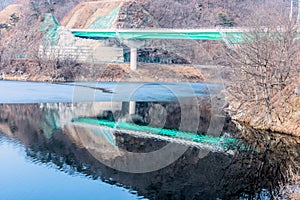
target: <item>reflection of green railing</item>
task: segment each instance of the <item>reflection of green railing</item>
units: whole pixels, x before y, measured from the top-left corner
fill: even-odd
[[[100,120],[92,118],[76,118],[71,121],[76,122],[78,122],[90,124],[95,125],[104,126],[112,128],[128,130],[134,131],[138,131],[146,133],[150,133],[174,138],[182,139],[199,143],[201,143],[209,145],[219,145],[224,148],[231,148],[236,147],[237,140],[235,138],[227,137],[214,137],[196,134],[174,130],[157,128],[153,127],[146,126],[142,126],[126,122],[117,122],[105,120]]]
[[[52,137],[56,130],[60,127],[59,120],[59,115],[57,111],[58,110],[52,109],[43,109],[44,116],[44,120],[41,120],[40,123],[40,127],[43,132],[44,136],[48,139],[52,138]]]

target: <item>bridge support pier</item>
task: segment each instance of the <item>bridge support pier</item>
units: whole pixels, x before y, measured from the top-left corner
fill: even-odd
[[[137,48],[138,48],[142,47],[145,43],[145,41],[143,40],[125,40],[124,43],[126,45],[130,48],[130,69],[134,71],[137,69]]]
[[[134,71],[137,69],[137,48],[130,48],[130,69]]]

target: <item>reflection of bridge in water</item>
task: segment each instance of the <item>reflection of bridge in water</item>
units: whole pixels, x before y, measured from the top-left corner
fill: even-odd
[[[211,151],[206,157],[202,157],[203,149],[188,145],[187,151],[175,162],[164,168],[146,173],[127,173],[113,169],[105,165],[107,163],[114,163],[118,161],[126,163],[130,157],[122,157],[124,152],[143,153],[154,152],[162,148],[171,142],[152,138],[141,137],[123,132],[114,132],[113,136],[114,140],[114,149],[109,142],[107,133],[103,127],[87,126],[83,126],[75,123],[71,123],[58,127],[57,124],[59,118],[65,118],[66,109],[72,111],[72,106],[76,107],[74,115],[91,114],[82,112],[85,110],[82,104],[75,105],[69,104],[50,104],[42,106],[37,104],[33,105],[0,105],[0,128],[4,135],[18,140],[25,148],[28,158],[32,158],[36,163],[54,164],[61,170],[67,173],[74,171],[78,172],[87,177],[91,177],[97,181],[101,180],[113,185],[117,184],[122,187],[132,189],[137,191],[138,195],[151,199],[214,199],[218,198],[227,199],[237,199],[240,194],[244,192],[254,192],[262,188],[267,188],[268,181],[275,179],[273,173],[259,178],[255,176],[258,172],[261,160],[254,155],[250,158],[253,165],[247,165],[247,169],[244,162],[232,162],[233,157],[229,154]],[[99,104],[98,111],[107,106],[103,104]],[[236,159],[244,159],[242,152]],[[45,134],[46,132],[51,133],[51,135]]]

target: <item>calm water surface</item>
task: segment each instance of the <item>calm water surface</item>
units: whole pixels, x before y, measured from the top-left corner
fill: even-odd
[[[4,134],[0,134],[0,175],[1,179],[0,184],[0,199],[18,200],[23,199],[33,200],[44,199],[115,199],[146,199],[137,195],[136,192],[119,186],[110,184],[105,182],[100,179],[94,179],[85,175],[75,171],[68,166],[66,166],[62,169],[52,163],[44,163],[37,159],[31,157],[25,152],[27,151],[23,144],[16,140],[7,138]]]
[[[147,122],[149,115],[155,116],[158,122],[163,120],[165,124],[159,128],[177,129],[180,121],[182,109],[176,100],[181,97],[189,97],[190,91],[181,84],[167,84],[163,86],[159,84],[121,84],[120,90],[114,83],[82,84],[75,87],[73,83],[62,85],[27,83],[9,82],[1,81],[0,86],[0,102],[5,103],[0,105],[0,199],[16,200],[51,199],[218,199],[248,199],[247,193],[260,192],[255,196],[270,200],[269,194],[265,188],[267,184],[258,186],[252,183],[261,182],[255,175],[257,168],[249,165],[245,174],[244,160],[237,163],[238,158],[226,150],[218,151],[213,151],[202,148],[186,141],[180,142],[157,137],[133,134],[123,131],[118,131],[95,125],[75,123],[71,120],[78,117],[90,117],[103,120],[120,120],[129,111],[127,99],[119,98],[118,94],[129,93],[130,100],[136,100],[136,112],[143,122]],[[173,143],[179,148],[185,149],[184,153],[170,164],[155,170],[138,173],[132,173],[116,169],[107,163],[128,163],[132,161],[130,157],[123,156],[128,152],[141,154],[155,152]],[[212,84],[208,87],[200,84],[190,86],[201,100],[192,107],[186,107],[192,111],[199,109],[201,114],[198,126],[197,133],[202,134],[208,132],[211,115],[210,109],[211,103],[211,94],[217,94],[221,87]],[[98,98],[99,102],[88,103],[61,103],[72,102],[74,98],[74,90],[78,102],[85,99]],[[223,133],[231,130],[230,125],[224,122]],[[123,100],[105,102],[106,98],[111,100],[113,95],[117,95],[117,100]],[[136,167],[142,163],[130,163]],[[261,177],[266,180],[273,177]],[[95,91],[92,96],[90,90]]]
[[[126,163],[130,161],[130,157],[123,157],[124,152],[143,153],[154,152],[173,142],[167,140],[128,134],[124,132],[104,131],[103,127],[85,125],[72,122],[72,118],[80,116],[94,116],[95,108],[99,109],[97,113],[104,112],[100,109],[105,109],[106,103],[94,103],[93,109],[87,112],[87,103],[71,104],[58,104],[0,104],[0,178],[0,199],[132,199],[236,199],[242,196],[242,192],[252,191],[253,182],[257,181],[255,168],[249,169],[251,173],[246,176],[240,176],[245,173],[243,163],[232,163],[233,155],[225,152],[213,151],[208,152],[187,142],[178,146],[186,146],[186,151],[176,160],[169,165],[160,169],[142,173],[132,173],[121,171],[110,167],[105,163],[113,163],[122,160]],[[165,106],[165,102],[161,103],[157,102],[153,103],[137,102],[138,112],[142,112],[147,107],[159,104]],[[170,115],[169,126],[175,125],[170,122],[177,118]],[[173,110],[176,104],[170,106],[171,102],[167,104]],[[264,199],[270,199],[265,191]],[[97,115],[98,119],[107,115]]]
[[[213,83],[124,83],[120,82],[118,83],[114,82],[74,83],[57,83],[57,84],[30,82],[8,81],[0,81],[0,103],[33,103],[68,102],[88,102],[95,101],[99,102],[122,101],[173,101],[179,98],[201,96],[207,96],[218,93],[225,87],[221,84]]]

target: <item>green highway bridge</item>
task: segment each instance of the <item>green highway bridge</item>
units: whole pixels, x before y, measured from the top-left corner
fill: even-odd
[[[110,38],[118,38],[123,44],[127,45],[130,49],[130,65],[132,70],[137,70],[137,48],[143,47],[145,40],[154,39],[165,39],[196,40],[200,40],[223,41],[228,44],[228,41],[235,43],[243,42],[243,36],[246,33],[251,31],[251,28],[244,27],[226,28],[218,28],[220,27],[212,28],[186,29],[162,29],[158,28],[150,29],[109,29],[113,24],[107,24],[107,18],[105,17],[101,20],[102,25],[106,24],[105,28],[97,29],[99,28],[79,29],[67,29],[67,31],[72,33],[75,37],[91,39],[98,40]],[[46,38],[51,38],[51,45],[55,44],[59,39],[59,35],[57,31],[61,26],[57,21],[52,14],[49,13],[44,15],[43,24],[40,30],[46,32]],[[113,18],[116,14],[118,10],[113,10],[109,18]],[[298,35],[298,40],[300,37],[300,35]],[[101,27],[100,25],[95,27]]]
[[[202,28],[204,29],[70,29],[73,35],[77,37],[94,39],[111,38],[118,38],[122,40],[136,40],[159,39],[179,39],[200,40],[217,40],[222,41],[224,36],[229,34],[234,37],[240,37],[246,29],[235,28],[227,29],[208,29]]]
[[[224,41],[226,37],[234,38],[236,41],[240,40],[243,34],[248,29],[235,28],[221,29],[217,28],[211,29],[205,28],[200,29],[139,29],[68,29],[76,37],[92,39],[98,39],[117,38],[129,47],[130,47],[130,65],[132,70],[136,70],[137,66],[137,49],[143,45],[145,40],[152,39],[165,39],[198,40],[207,40]]]
[[[231,42],[240,42],[244,33],[249,31],[249,29],[236,27],[237,28],[210,28],[188,29],[156,29],[158,28],[150,29],[115,29],[105,28],[99,29],[95,28],[83,29],[70,29],[62,27],[54,17],[52,14],[48,13],[44,15],[43,24],[41,27],[41,31],[45,32],[47,40],[50,40],[51,45],[53,46],[58,43],[59,39],[59,34],[57,30],[61,27],[68,32],[71,32],[75,37],[91,39],[96,40],[111,38],[118,38],[123,44],[127,45],[130,49],[130,65],[132,70],[136,70],[137,66],[137,49],[144,45],[145,40],[154,39],[169,39],[192,40],[207,40],[222,41],[227,42],[229,37]],[[105,17],[101,23],[106,23],[107,19]]]

